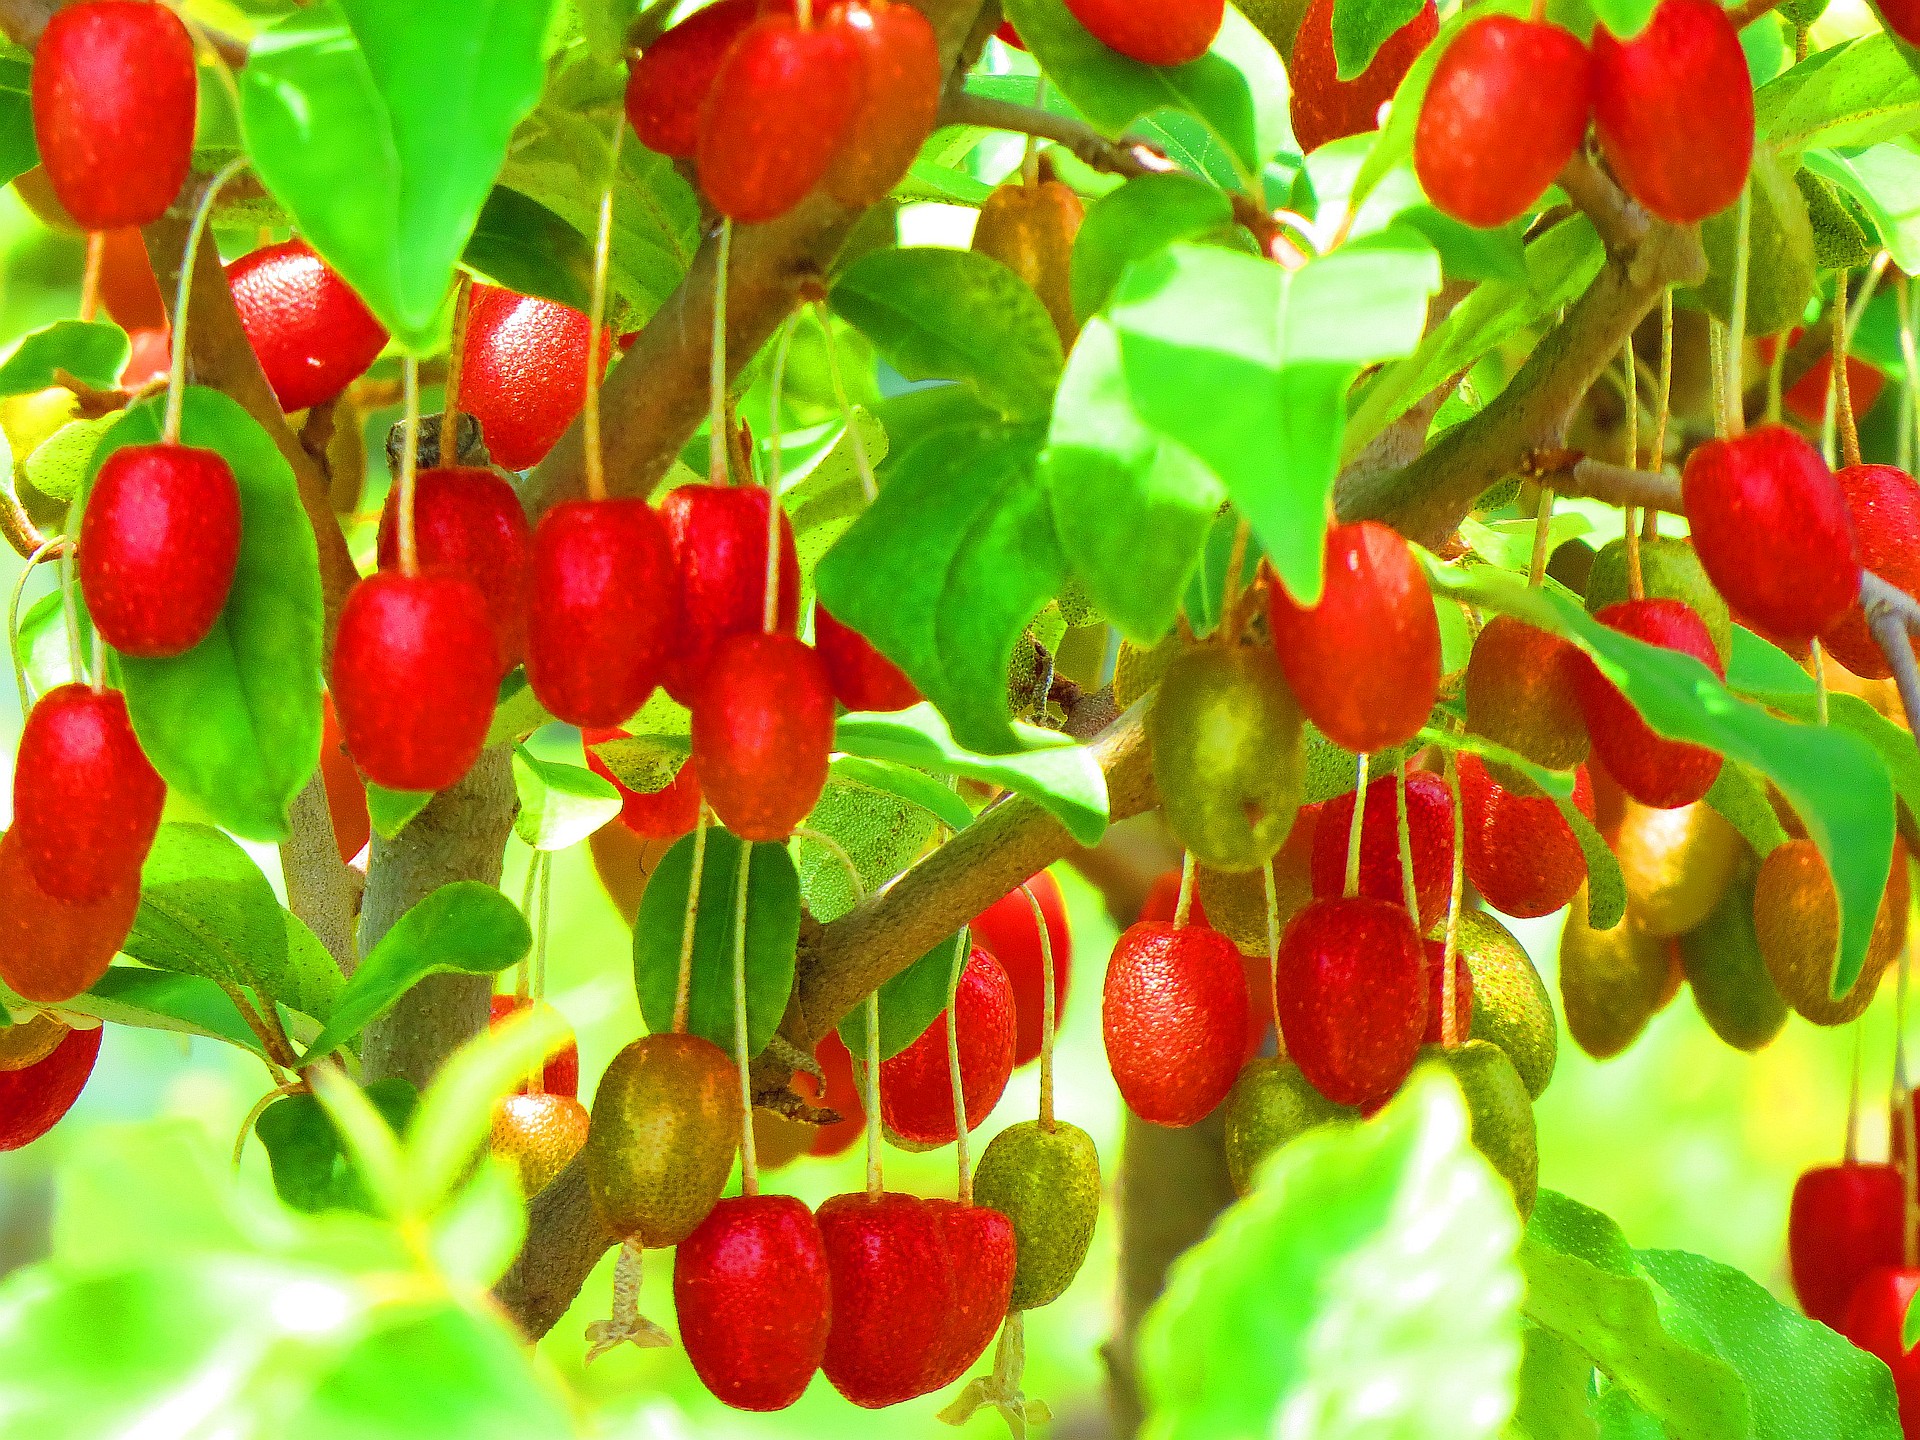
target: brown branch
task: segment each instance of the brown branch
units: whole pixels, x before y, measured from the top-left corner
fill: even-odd
[[[1591,498],[1616,506],[1658,510],[1673,514],[1684,514],[1679,478],[1669,474],[1638,470],[1588,457],[1580,460],[1568,470],[1561,471],[1548,478],[1557,494],[1569,498]]]
[[[10,481],[0,485],[0,533],[21,559],[29,559],[47,541],[19,501]]]

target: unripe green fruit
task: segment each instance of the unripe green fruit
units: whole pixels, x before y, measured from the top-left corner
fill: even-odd
[[[1063,1293],[1082,1267],[1088,1252],[1100,1206],[1101,1182],[1098,1155],[1091,1137],[1081,1128],[1057,1119],[1049,1131],[1033,1120],[1008,1126],[989,1143],[974,1177],[974,1202],[1006,1215],[1013,1226],[1017,1255],[1010,1307],[1013,1311],[1044,1307]]]
[[[1244,872],[1227,872],[1196,866],[1195,876],[1196,893],[1209,925],[1230,939],[1244,955],[1265,960],[1270,949],[1264,869],[1271,869],[1274,881],[1277,930],[1282,933],[1291,919],[1313,899],[1311,870],[1314,830],[1311,813],[1296,821],[1285,845],[1267,866]]]
[[[1774,335],[1800,322],[1816,281],[1814,235],[1806,202],[1786,163],[1763,149],[1754,155],[1748,181],[1750,187],[1746,330],[1749,335]],[[1739,210],[1736,204],[1702,222],[1701,235],[1709,266],[1708,278],[1698,292],[1707,310],[1724,323],[1731,323],[1736,280]]]
[[[1113,684],[1114,702],[1123,710],[1129,708],[1161,682],[1172,663],[1182,653],[1183,643],[1177,634],[1170,634],[1149,648],[1125,640],[1121,642],[1116,662]]]
[[[1612,845],[1620,865],[1628,897],[1631,918],[1651,936],[1665,938],[1681,935],[1701,924],[1722,900],[1748,851],[1733,827],[1704,801],[1672,809],[1649,808],[1629,799]]]
[[[1728,888],[1711,915],[1679,940],[1682,963],[1698,1009],[1718,1037],[1734,1048],[1754,1053],[1772,1042],[1785,1024],[1789,1008],[1767,972],[1759,947],[1753,911],[1754,879],[1752,866]]]
[[[1549,1084],[1557,1059],[1557,1022],[1547,989],[1526,951],[1500,921],[1485,912],[1462,909],[1458,922],[1456,946],[1467,962],[1472,984],[1472,1014],[1469,1038],[1490,1042],[1506,1052],[1531,1097],[1537,1098]]]
[[[1305,776],[1303,803],[1314,804],[1355,791],[1357,781],[1357,755],[1336,744],[1309,721],[1305,723]],[[1369,756],[1369,773],[1372,780],[1387,774],[1421,748],[1417,740]]]
[[[1258,868],[1280,850],[1299,810],[1304,767],[1301,715],[1270,647],[1208,645],[1188,650],[1169,667],[1145,719],[1154,772],[1168,826],[1199,863],[1231,872]]]
[[[671,1247],[691,1233],[714,1207],[726,1182],[740,1138],[738,1075],[720,1048],[700,1037],[669,1033],[645,1036],[624,1048],[611,1063],[595,1096],[585,1148],[590,1196],[602,1218],[616,1235],[649,1248]]]
[[[1522,1218],[1531,1214],[1538,1193],[1538,1145],[1536,1123],[1528,1093],[1505,1051],[1483,1041],[1471,1041],[1451,1049],[1428,1047],[1422,1058],[1447,1067],[1459,1085],[1470,1113],[1472,1141],[1507,1184]]]
[[[1568,1031],[1579,1046],[1596,1059],[1609,1059],[1627,1048],[1661,1007],[1671,969],[1667,943],[1646,933],[1630,916],[1610,931],[1595,931],[1588,923],[1587,892],[1584,886],[1570,907],[1560,946],[1560,987]]]
[[[1689,540],[1664,536],[1640,542],[1641,569],[1646,599],[1679,599],[1703,619],[1724,666],[1730,657],[1732,622],[1728,604],[1711,584]],[[1595,558],[1586,589],[1586,607],[1590,615],[1631,598],[1625,540],[1615,539],[1602,548]]]
[[[1291,1060],[1263,1056],[1247,1063],[1224,1104],[1224,1147],[1229,1174],[1235,1193],[1244,1197],[1251,1189],[1257,1170],[1267,1156],[1305,1132],[1325,1124],[1357,1120],[1359,1112],[1326,1099],[1311,1084]]]

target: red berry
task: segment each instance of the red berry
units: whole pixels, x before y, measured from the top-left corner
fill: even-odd
[[[1864,464],[1842,468],[1835,477],[1847,501],[1859,564],[1908,594],[1920,594],[1920,487],[1911,476],[1891,465]],[[1843,614],[1822,632],[1821,641],[1831,655],[1855,674],[1868,679],[1889,679],[1892,671],[1869,630],[1857,597]]]
[[[973,939],[1001,963],[1011,983],[1016,1015],[1015,1067],[1022,1067],[1037,1058],[1041,1049],[1044,1002],[1044,980],[1039,933],[1027,895],[1018,888],[977,915],[972,922]],[[1063,1020],[1071,969],[1072,945],[1063,898],[1057,882],[1044,870],[1028,880],[1045,920],[1052,957],[1056,994],[1055,1031]]]
[[[565,1045],[546,1060],[542,1074],[542,1089],[544,1093],[570,1098],[578,1096],[579,1054],[576,1040],[569,1038]],[[535,1002],[514,995],[496,994],[490,1000],[490,1025],[496,1026],[510,1015],[530,1006]],[[523,1084],[517,1087],[516,1093],[528,1093],[530,1086]]]
[[[1459,779],[1464,820],[1466,875],[1491,907],[1517,919],[1546,916],[1569,904],[1587,878],[1586,860],[1572,829],[1555,803],[1544,795],[1524,795],[1501,784],[1478,757],[1464,751],[1459,758]],[[1573,803],[1590,822],[1596,816],[1593,791],[1584,765],[1575,769]]]
[[[388,334],[349,285],[300,239],[260,248],[230,263],[226,271],[241,325],[282,410],[289,414],[331,401],[368,370],[387,342]]]
[[[439,791],[457,782],[478,758],[491,723],[501,669],[482,594],[470,581],[448,575],[381,572],[355,585],[343,607],[338,628],[330,686],[348,751],[369,780],[396,791]]]
[[[1823,427],[1833,378],[1832,355],[1824,352],[1783,395],[1784,409],[1811,427]],[[1846,370],[1850,398],[1855,415],[1863,418],[1873,409],[1886,384],[1886,374],[1870,363],[1849,354]]]
[[[515,489],[492,470],[473,466],[425,469],[417,474],[414,504],[415,541],[420,567],[454,574],[473,583],[485,599],[505,671],[521,663],[526,651],[531,574],[531,529]],[[378,559],[383,570],[398,566],[398,489],[390,490],[378,534]]]
[[[1795,1182],[1788,1222],[1788,1250],[1793,1288],[1808,1316],[1839,1330],[1844,1324],[1848,1303],[1863,1277],[1875,1268],[1900,1265],[1904,1247],[1904,1188],[1899,1170],[1894,1165],[1871,1162],[1848,1162],[1807,1171]]]
[[[323,732],[320,769],[339,855],[343,863],[351,863],[370,842],[371,826],[363,781],[346,748],[331,694],[323,696]]]
[[[943,1339],[930,1359],[930,1390],[943,1388],[961,1377],[983,1353],[1008,1314],[1017,1260],[1015,1235],[1010,1218],[995,1209],[936,1198],[927,1202],[941,1223],[952,1262],[955,1286],[954,1305]]]
[[[718,1399],[737,1409],[766,1412],[785,1409],[802,1395],[825,1353],[833,1310],[826,1244],[819,1224],[803,1202],[788,1196],[758,1195],[722,1199],[676,1251],[673,1276],[674,1298],[682,1343],[699,1378]]]
[[[933,1363],[950,1326],[956,1293],[953,1263],[940,1213],[916,1197],[889,1193],[874,1197],[861,1193],[832,1197],[819,1208],[818,1222],[824,1238],[831,1277],[832,1320],[821,1369],[842,1397],[865,1408],[881,1408],[924,1394],[933,1386]]]
[[[920,10],[902,0],[852,0],[839,13],[839,22],[854,39],[864,73],[859,100],[839,152],[834,156],[824,182],[829,192],[840,204],[856,209],[881,202],[907,171],[935,124],[945,77],[936,34]]]
[[[1003,19],[995,31],[995,36],[1005,43],[1024,52],[1027,48],[1019,36],[1017,30],[1011,21]]]
[[[1630,702],[1583,654],[1576,665],[1578,691],[1595,755],[1628,796],[1653,808],[1677,808],[1702,799],[1717,778],[1722,763],[1720,755],[1706,748],[1657,736]],[[1724,669],[1704,620],[1682,601],[1668,599],[1629,600],[1602,609],[1595,618],[1607,626],[1643,642],[1693,656],[1707,666],[1717,678],[1724,678]]]
[[[1304,712],[1335,744],[1360,753],[1387,749],[1412,738],[1426,722],[1437,697],[1441,660],[1438,623],[1428,583],[1408,545],[1396,532],[1373,521],[1332,527],[1326,536],[1325,587],[1319,603],[1310,609],[1299,606],[1280,584],[1272,587],[1269,620],[1282,669]]]
[[[720,213],[745,224],[772,220],[792,209],[821,181],[845,141],[860,107],[865,79],[862,47],[844,20],[834,15],[805,27],[791,14],[764,13],[740,37],[723,58],[703,104],[696,158],[701,190]]]
[[[85,0],[54,12],[35,49],[31,75],[31,109],[40,158],[57,199],[80,225],[93,231],[144,225],[158,220],[179,193],[191,163],[197,104],[197,80],[193,43],[183,23],[164,5],[136,0]]]
[[[102,464],[87,497],[80,538],[78,573],[87,608],[103,639],[121,653],[148,658],[175,656],[192,648],[209,634],[225,606],[237,568],[242,529],[241,496],[230,465],[215,450],[160,443],[119,448]]]
[[[1418,909],[1418,928],[1423,934],[1444,917],[1451,893],[1454,828],[1451,793],[1443,778],[1428,771],[1410,771],[1406,778],[1407,819]],[[1398,784],[1391,774],[1369,783],[1362,823],[1359,895],[1403,905],[1405,890],[1398,832]],[[1327,800],[1315,830],[1311,874],[1316,898],[1343,896],[1355,802],[1352,792]]]
[[[139,330],[165,330],[170,322],[153,273],[141,231],[135,226],[101,232],[102,251],[99,284],[100,300],[111,318],[131,335]]]
[[[1438,33],[1437,8],[1428,0],[1414,17],[1387,38],[1365,70],[1358,76],[1344,82],[1338,76],[1332,33],[1333,0],[1312,0],[1302,22],[1287,66],[1292,87],[1290,107],[1293,130],[1302,150],[1308,153],[1335,139],[1378,129],[1380,108],[1391,100],[1414,61]]]
[[[834,619],[821,604],[814,611],[815,645],[828,672],[836,698],[851,712],[896,712],[910,707],[924,698],[910,679],[858,632]]]
[[[79,905],[56,899],[39,886],[12,831],[0,837],[0,981],[26,1000],[40,1004],[59,1004],[88,989],[103,975],[130,932],[139,904],[140,888],[138,871],[125,875],[103,899]]]
[[[1360,897],[1315,900],[1294,918],[1283,937],[1276,973],[1276,1004],[1286,1053],[1327,1100],[1359,1107],[1373,1106],[1395,1093],[1410,1071],[1427,1028],[1430,985],[1426,953],[1404,909],[1396,904]]]
[[[171,332],[164,327],[134,329],[129,332],[129,355],[119,377],[119,388],[130,391],[139,390],[156,383],[164,383],[168,376],[171,358]]]
[[[1897,1264],[1868,1271],[1851,1297],[1840,1330],[1856,1346],[1883,1361],[1892,1370],[1903,1434],[1920,1432],[1920,1348],[1908,1349],[1902,1338],[1906,1316],[1920,1287],[1920,1269]]]
[[[1493,14],[1472,21],[1459,32],[1435,67],[1418,120],[1414,146],[1415,169],[1428,198],[1442,211],[1469,224],[1489,227],[1507,224],[1537,202],[1580,145],[1591,109],[1590,59],[1584,44],[1558,25]]]
[[[96,691],[83,684],[67,684],[51,690],[32,707],[22,732],[14,773],[12,836],[41,890],[73,905],[101,901],[138,874],[158,830],[167,789],[137,742],[122,693],[112,690]]]
[[[862,1136],[866,1125],[863,1098],[855,1077],[849,1052],[836,1031],[829,1031],[816,1045],[814,1054],[825,1076],[824,1088],[804,1074],[796,1074],[796,1083],[817,1090],[815,1104],[839,1113],[843,1118],[835,1124],[816,1127],[809,1153],[818,1157],[829,1158],[847,1152]]]
[[[833,739],[834,707],[826,673],[815,652],[790,635],[737,634],[719,647],[692,715],[692,756],[709,802],[725,826],[743,839],[783,842],[814,807],[825,784]]]
[[[1711,0],[1660,0],[1648,25],[1635,38],[1622,42],[1601,26],[1592,34],[1595,123],[1606,159],[1625,190],[1655,215],[1678,224],[1700,221],[1736,202],[1747,178],[1754,142],[1753,88],[1739,38],[1723,9]]]
[[[36,1063],[17,1070],[0,1070],[0,1152],[17,1150],[43,1136],[64,1116],[77,1099],[94,1069],[104,1032],[101,1027],[85,1030],[70,1030],[51,1053]]]
[[[647,839],[672,840],[692,831],[697,821],[701,798],[697,774],[691,760],[684,762],[672,781],[660,791],[646,793],[635,791],[624,785],[592,747],[612,740],[628,738],[629,732],[620,729],[590,728],[583,732],[588,769],[614,785],[622,800],[621,822],[635,834]]]
[[[745,29],[759,16],[761,0],[719,0],[698,10],[663,33],[634,61],[625,95],[625,113],[642,143],[656,152],[678,158],[693,158],[698,144],[701,107],[726,54]]]
[[[1429,982],[1427,1012],[1428,1020],[1421,1044],[1430,1046],[1444,1044],[1443,1023],[1444,1018],[1445,948],[1444,938],[1423,940]],[[1454,962],[1455,1006],[1454,1042],[1463,1043],[1469,1037],[1472,1011],[1472,981],[1470,968],[1464,953],[1456,952]]]
[[[1122,934],[1111,956],[1103,988],[1103,1030],[1109,1066],[1124,1101],[1141,1118],[1164,1126],[1190,1126],[1210,1113],[1230,1091],[1243,1059],[1248,1005],[1245,974],[1237,948],[1218,932],[1193,926],[1177,929],[1169,923],[1141,921]]]
[[[1205,54],[1220,30],[1224,9],[1223,0],[1163,0],[1154,4],[1141,4],[1134,0],[1067,0],[1068,9],[1097,40],[1122,55],[1148,65],[1173,66],[1188,63]]]
[[[673,646],[678,617],[677,589],[670,542],[659,513],[640,498],[563,502],[545,513],[534,533],[526,663],[528,682],[541,702],[555,717],[577,726],[610,727],[639,711],[661,678]]]
[[[1847,495],[1816,449],[1797,433],[1778,424],[1761,426],[1738,438],[1708,441],[1694,451],[1685,465],[1682,489],[1695,550],[1709,577],[1734,610],[1773,634],[1802,642],[1834,623],[1858,598],[1861,566],[1854,553]]]
[[[1880,0],[1875,8],[1886,28],[1898,36],[1909,45],[1920,45],[1920,5],[1913,0]]]
[[[542,460],[581,409],[585,391],[589,320],[584,314],[564,305],[486,285],[475,285],[471,293],[466,339],[461,362],[460,406],[479,421],[492,460],[507,470],[526,470]],[[609,331],[600,347],[600,364],[605,367],[613,350]]]
[[[881,1119],[899,1138],[918,1145],[941,1146],[956,1139],[955,1103],[949,1057],[948,1026],[950,1014],[958,1016],[958,1047],[969,1132],[977,1128],[998,1104],[1014,1067],[1014,994],[1006,972],[992,955],[975,945],[970,952],[962,972],[955,1002],[910,1045],[880,1064]]]
[[[670,537],[681,590],[681,616],[665,682],[670,694],[684,705],[693,705],[720,643],[734,635],[759,633],[763,628],[767,578],[768,492],[760,487],[699,484],[674,489],[662,501],[660,511]],[[799,566],[790,522],[784,513],[780,517],[781,553],[777,600],[779,632],[792,635],[797,626],[800,592]]]

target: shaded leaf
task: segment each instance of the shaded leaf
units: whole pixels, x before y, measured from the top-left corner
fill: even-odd
[[[879,1057],[885,1061],[913,1044],[948,1007],[953,998],[956,958],[964,965],[965,953],[958,948],[967,936],[962,932],[942,942],[883,984],[879,992]],[[868,1054],[867,1005],[862,1003],[841,1020],[837,1031],[857,1063],[864,1065]]]
[[[95,389],[112,389],[116,384],[129,356],[129,339],[117,324],[107,321],[62,320],[26,334],[0,364],[0,395],[10,396],[40,391],[56,384],[56,370],[62,370]]]
[[[523,746],[516,746],[513,757],[513,769],[519,805],[514,821],[515,834],[527,845],[541,851],[562,850],[582,841],[621,812],[621,796],[610,782],[582,767],[537,758]]]

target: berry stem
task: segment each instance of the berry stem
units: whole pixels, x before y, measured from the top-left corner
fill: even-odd
[[[866,1139],[867,1143],[867,1191],[870,1198],[876,1199],[883,1193],[879,1069],[880,1064],[879,1045],[880,1002],[878,989],[869,993],[866,1002],[866,1030],[865,1079],[867,1119]]]
[[[781,450],[781,407],[787,361],[798,318],[798,311],[782,325],[776,345],[770,384],[769,458],[767,475],[768,513],[765,574],[763,590],[763,632],[769,636],[776,632],[779,605],[781,489],[782,475]]]
[[[1358,895],[1359,885],[1365,794],[1368,786],[1369,756],[1363,752],[1358,755],[1356,787],[1354,793],[1354,808],[1350,823],[1347,860],[1342,894],[1348,899]]]
[[[1464,812],[1460,789],[1456,757],[1449,751],[1444,762],[1451,803],[1454,845],[1450,893],[1443,947],[1441,1036],[1443,1048],[1452,1048],[1460,1043],[1457,1027],[1457,984],[1455,970],[1458,951],[1458,925],[1464,897]]]
[[[551,921],[551,854],[542,851],[539,859],[540,881],[540,923],[536,933],[531,982],[533,999],[543,1001],[546,989],[548,932]]]
[[[1042,963],[1042,1019],[1043,1029],[1040,1054],[1039,1121],[1042,1130],[1050,1134],[1054,1132],[1054,1049],[1057,1018],[1057,996],[1050,934],[1044,913],[1031,885],[1024,882],[1021,887],[1033,916],[1039,940]]]
[[[100,283],[104,257],[105,231],[89,231],[86,247],[84,268],[77,316],[81,322],[92,322],[98,313],[100,294]]]
[[[535,850],[530,857],[521,904],[522,913],[531,930],[534,925],[541,852]],[[531,952],[516,965],[515,996],[525,1002],[531,998]]]
[[[9,648],[20,698],[20,714],[23,720],[32,708],[33,700],[20,647],[19,612],[24,590],[38,565],[56,556],[68,544],[63,536],[44,540],[27,559],[13,587],[7,612],[7,631]]]
[[[1277,1011],[1278,968],[1281,935],[1281,928],[1279,923],[1277,889],[1274,874],[1273,863],[1270,859],[1262,868],[1266,906],[1269,972],[1268,1006],[1273,1013],[1277,1053],[1283,1059],[1286,1054],[1286,1042],[1279,1023]]]
[[[1920,449],[1920,338],[1916,337],[1908,277],[1902,272],[1896,271],[1896,296],[1905,382],[1904,387],[1908,423],[1902,427],[1900,448],[1901,468],[1911,473],[1917,449]]]
[[[215,198],[227,181],[248,163],[242,155],[231,161],[213,176],[200,198],[187,233],[177,282],[173,315],[172,352],[163,427],[163,441],[169,444],[178,443],[184,399],[186,359],[188,352],[189,299],[199,244],[208,223]]]
[[[1741,191],[1736,218],[1736,243],[1732,306],[1727,338],[1727,374],[1723,395],[1726,409],[1722,427],[1726,436],[1735,439],[1744,433],[1744,394],[1742,378],[1750,265],[1750,243],[1752,186],[1750,181]]]
[[[1916,1149],[1916,1124],[1906,1064],[1905,1039],[1908,991],[1910,980],[1911,942],[1902,947],[1897,984],[1893,1083],[1906,1150],[1906,1164],[1902,1167],[1903,1193],[1903,1261],[1908,1268],[1920,1263],[1920,1159],[1920,1149]],[[1850,1116],[1850,1132],[1857,1122]],[[1856,1047],[1858,1043],[1858,1026],[1856,1021]],[[1857,1081],[1854,1101],[1857,1108]]]
[[[1845,464],[1852,467],[1861,463],[1861,453],[1857,422],[1852,402],[1848,362],[1850,331],[1847,296],[1848,286],[1847,271],[1840,269],[1835,271],[1835,296],[1831,311],[1833,330],[1831,374],[1833,391],[1832,403],[1838,421],[1841,455]]]
[[[1184,851],[1183,855],[1181,879],[1173,922],[1176,929],[1187,928],[1193,895],[1195,871],[1195,863],[1191,851]]]
[[[1784,343],[1777,343],[1768,367],[1765,416],[1768,423],[1780,424],[1782,414],[1784,369],[1789,347]]]
[[[750,1197],[759,1194],[756,1143],[753,1120],[753,1095],[750,1073],[746,973],[746,944],[753,845],[744,841],[738,873],[734,919],[733,989],[734,993],[735,1053],[740,1085],[742,1112],[741,1149],[743,1195]]]
[[[398,481],[398,555],[400,572],[406,576],[416,576],[419,570],[415,517],[415,498],[418,463],[419,411],[418,362],[409,354],[402,361],[404,411],[404,438],[401,469]]]
[[[456,274],[442,415],[438,443],[438,465],[444,468],[458,465],[460,453],[458,405],[465,343],[471,307],[471,277],[463,271]]]
[[[1661,291],[1661,344],[1659,378],[1649,463],[1649,468],[1657,472],[1663,471],[1666,463],[1666,444],[1671,412],[1671,396],[1674,359],[1674,307],[1672,286]]]
[[[1243,517],[1237,525],[1223,582],[1220,612],[1220,632],[1222,640],[1231,645],[1237,638],[1237,630],[1231,623],[1240,591],[1240,583],[1251,538],[1250,522]]]
[[[78,604],[75,593],[77,564],[75,547],[69,546],[62,549],[59,572],[63,620],[68,647],[70,669],[75,681],[84,683],[90,680],[95,694],[104,693],[104,665],[100,667],[100,673],[90,677],[84,661],[78,619]],[[77,494],[69,509],[68,532],[78,534],[78,510],[80,501]]]
[[[241,1167],[247,1141],[260,1117],[271,1104],[290,1094],[296,1093],[306,1088],[304,1081],[293,1081],[271,1088],[251,1107],[238,1130],[232,1153],[232,1168],[237,1174]]]
[[[1418,893],[1415,878],[1409,823],[1406,784],[1406,762],[1404,758],[1397,763],[1395,773],[1396,827],[1402,882],[1404,906],[1418,929],[1419,923]]]
[[[838,360],[830,313],[824,302],[817,302],[816,314],[823,331],[829,376],[835,400],[841,412],[866,501],[870,504],[877,498],[877,483],[866,447],[844,387]]]
[[[957,1199],[961,1205],[972,1205],[972,1180],[968,1141],[968,1119],[958,1035],[958,993],[969,951],[969,927],[963,926],[956,936],[955,953],[950,969],[947,1015],[947,1053],[956,1124]]]
[[[1826,726],[1829,720],[1829,705],[1824,653],[1820,640],[1816,637],[1811,641],[1810,666],[1815,687],[1817,725]]]
[[[600,389],[607,286],[610,257],[614,188],[618,178],[623,138],[628,127],[623,111],[615,115],[614,131],[609,150],[609,171],[600,201],[593,262],[586,357],[586,374],[583,410],[583,429],[586,489],[590,500],[603,501],[607,495],[601,438]]]
[[[1630,332],[1624,342],[1624,364],[1627,380],[1627,395],[1625,441],[1625,464],[1630,469],[1638,469],[1638,427],[1639,409],[1637,368],[1632,337]],[[1637,524],[1638,516],[1634,505],[1625,509],[1624,529],[1629,595],[1636,600],[1645,597]]]
[[[1532,554],[1529,569],[1529,587],[1537,588],[1543,584],[1547,564],[1553,507],[1555,500],[1555,492],[1551,486],[1542,486],[1535,521]]]
[[[726,334],[728,279],[732,231],[732,220],[723,218],[717,238],[713,325],[710,362],[709,482],[724,485],[729,479],[728,445],[726,415],[726,376],[727,354]]]
[[[697,813],[687,905],[684,921],[672,1025],[673,1033],[685,1034],[689,1010],[694,946],[703,880],[708,821],[708,809],[703,799]]]

